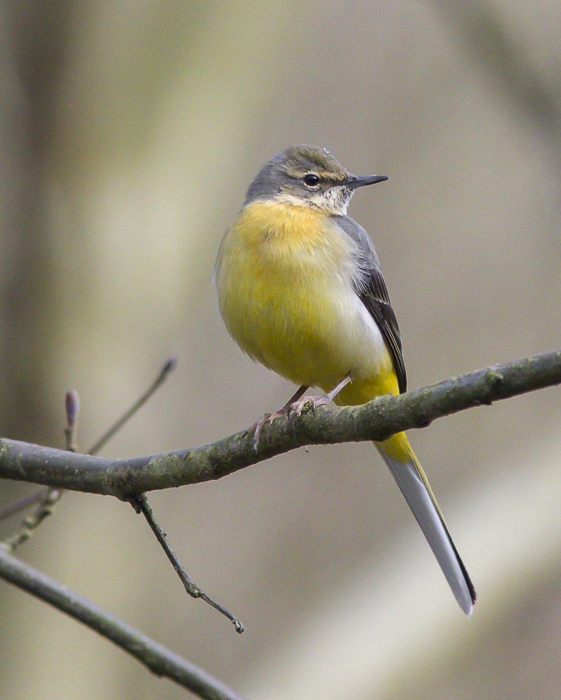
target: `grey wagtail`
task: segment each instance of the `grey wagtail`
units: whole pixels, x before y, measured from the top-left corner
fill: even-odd
[[[385,176],[358,177],[346,171],[328,151],[305,145],[289,147],[266,162],[248,188],[243,208],[221,242],[214,274],[220,310],[229,333],[249,356],[301,387],[280,413],[299,412],[309,398],[304,395],[311,385],[322,388],[326,396],[311,399],[314,407],[332,400],[341,405],[363,404],[378,396],[406,391],[406,376],[399,330],[375,249],[364,229],[346,214],[349,202],[356,188],[388,180]],[[476,598],[474,587],[456,549],[423,469],[402,431],[383,442],[374,443],[396,481],[434,553],[460,607],[469,616]],[[256,423],[256,441],[262,425],[267,417]]]

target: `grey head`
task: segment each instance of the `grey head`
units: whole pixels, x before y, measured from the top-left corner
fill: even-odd
[[[245,206],[256,200],[269,200],[282,201],[296,205],[316,207],[334,215],[345,215],[350,200],[356,188],[388,180],[386,176],[377,175],[362,177],[357,177],[346,170],[327,150],[307,145],[290,146],[276,155],[266,162],[250,185],[246,195]]]

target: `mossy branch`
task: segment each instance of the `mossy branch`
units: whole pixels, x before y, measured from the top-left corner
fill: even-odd
[[[329,407],[314,414],[308,411],[292,419],[281,417],[263,429],[257,451],[253,449],[251,432],[244,431],[205,446],[164,454],[116,460],[89,456],[5,439],[0,439],[0,477],[46,485],[53,487],[115,496],[124,499],[153,490],[175,487],[217,479],[274,456],[305,445],[386,439],[393,433],[409,429],[426,427],[434,420],[460,411],[561,383],[561,350],[483,369],[398,396],[385,396],[358,407]]]

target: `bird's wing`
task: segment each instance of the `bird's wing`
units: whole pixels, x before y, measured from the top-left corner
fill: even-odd
[[[387,347],[391,354],[398,381],[400,393],[404,393],[406,389],[406,372],[402,352],[400,332],[397,320],[391,305],[385,281],[382,274],[376,252],[372,243],[365,230],[351,218],[346,216],[337,216],[337,223],[354,242],[357,250],[357,261],[359,265],[360,273],[353,282],[356,293],[378,325]]]

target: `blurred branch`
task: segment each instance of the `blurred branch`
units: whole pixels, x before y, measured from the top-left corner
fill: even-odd
[[[552,85],[547,82],[533,64],[527,50],[516,36],[513,30],[507,26],[498,8],[491,3],[483,0],[448,0],[444,2],[437,0],[432,0],[431,4],[439,15],[452,27],[474,65],[500,90],[509,98],[541,129],[558,139],[561,135],[561,115],[559,101],[558,84]]]
[[[245,467],[299,447],[312,444],[327,444],[370,440],[381,441],[398,431],[427,427],[433,420],[471,408],[561,383],[561,350],[490,367],[401,395],[380,397],[362,406],[325,408],[315,414],[305,410],[302,415],[293,418],[281,417],[264,427],[257,451],[253,448],[251,431],[244,431],[209,445],[166,454],[115,460],[82,455],[6,439],[0,439],[0,477],[49,485],[54,487],[115,496],[125,500],[147,491],[174,487],[218,479]]]
[[[8,554],[0,546],[0,577],[59,609],[94,630],[120,647],[141,662],[154,674],[166,677],[200,697],[209,700],[243,700],[240,696],[207,673],[151,639],[134,628],[105,611],[98,606]]]

